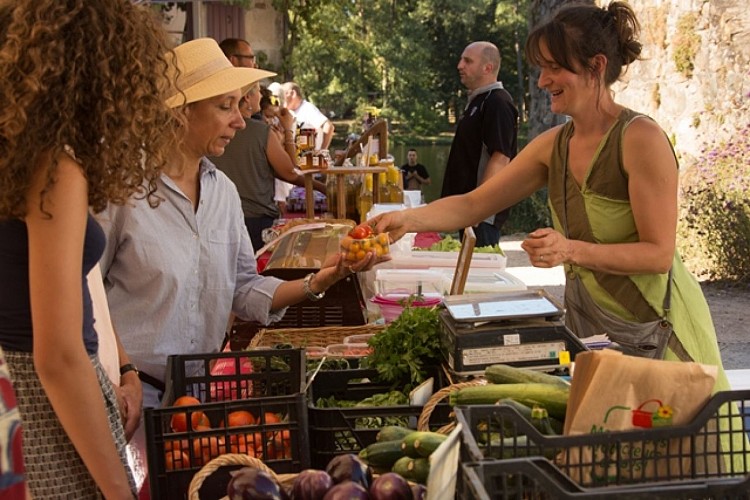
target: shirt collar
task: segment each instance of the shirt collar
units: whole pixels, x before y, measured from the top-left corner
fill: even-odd
[[[502,82],[498,81],[476,89],[470,92],[468,96],[467,103],[467,107],[475,97],[489,91],[496,89],[504,89]]]

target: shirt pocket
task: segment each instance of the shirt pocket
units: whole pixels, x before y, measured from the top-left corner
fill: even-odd
[[[206,281],[209,288],[217,290],[234,289],[236,281],[237,266],[240,237],[237,232],[224,229],[213,229],[209,231],[208,240],[208,245],[209,253],[206,266],[207,272]]]

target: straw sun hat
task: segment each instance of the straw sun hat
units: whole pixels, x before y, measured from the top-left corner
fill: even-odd
[[[247,90],[254,83],[265,78],[273,77],[277,73],[254,68],[234,67],[224,54],[215,40],[210,38],[200,38],[181,44],[174,49],[176,65],[180,72],[172,89],[172,94],[165,102],[171,107],[176,107],[227,93],[239,89]]]

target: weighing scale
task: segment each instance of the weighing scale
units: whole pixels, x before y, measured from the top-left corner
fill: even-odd
[[[449,368],[459,376],[480,375],[488,365],[499,364],[542,370],[554,370],[568,366],[578,352],[587,351],[586,346],[562,323],[563,309],[553,298],[542,289],[530,289],[525,291],[451,296],[444,298],[445,309],[440,312],[441,343],[443,352]]]

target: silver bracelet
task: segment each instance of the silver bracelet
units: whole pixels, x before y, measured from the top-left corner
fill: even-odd
[[[317,301],[323,299],[325,295],[325,290],[318,293],[313,292],[310,286],[311,282],[316,273],[310,273],[303,279],[303,290],[307,298],[311,301]]]

